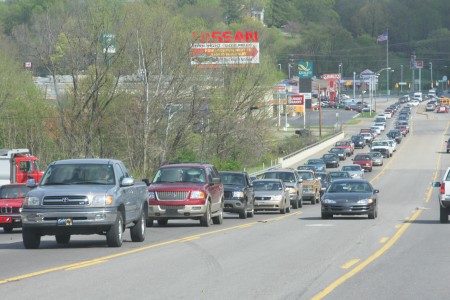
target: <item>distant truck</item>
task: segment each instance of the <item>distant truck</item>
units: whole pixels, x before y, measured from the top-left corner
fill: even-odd
[[[106,242],[109,247],[121,247],[123,240],[123,233],[126,228],[130,228],[131,240],[135,242],[142,242],[145,238],[145,223],[148,212],[148,200],[147,185],[143,182],[137,183],[129,174],[123,163],[119,160],[105,159],[71,159],[53,162],[49,165],[38,185],[31,178],[26,185],[35,188],[27,194],[22,209],[22,235],[25,248],[30,249],[37,249],[40,244],[41,236],[48,235],[54,235],[58,244],[67,244],[73,234],[95,234],[106,235]]]
[[[29,149],[0,149],[0,186],[5,184],[20,183],[26,183],[28,179],[34,179],[36,183],[40,180],[43,174],[43,171],[40,171],[38,164],[38,158],[31,155]]]

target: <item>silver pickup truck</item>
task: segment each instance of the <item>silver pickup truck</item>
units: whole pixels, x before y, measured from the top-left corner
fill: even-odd
[[[68,243],[72,234],[97,234],[106,235],[107,245],[111,247],[121,247],[123,240],[123,233],[126,228],[130,228],[131,240],[135,242],[142,242],[145,238],[145,223],[148,213],[148,194],[146,184],[142,182],[136,183],[121,161],[108,159],[73,159],[53,162],[47,168],[38,186],[32,179],[27,182],[27,186],[36,186],[26,197],[21,211],[23,228],[22,233],[24,246],[28,249],[34,249],[39,248],[41,236],[48,235],[55,235],[57,243],[62,244]]]

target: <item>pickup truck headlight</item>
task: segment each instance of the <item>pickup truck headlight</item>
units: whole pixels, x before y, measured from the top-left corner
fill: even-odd
[[[235,191],[234,193],[233,191],[233,198],[244,198],[244,194],[243,192],[239,192]]]
[[[151,199],[156,199],[156,195],[155,192],[149,191],[148,194],[148,198]]]
[[[41,198],[32,196],[30,197],[26,197],[23,205],[26,206],[38,206],[40,203],[40,199]]]
[[[371,198],[367,199],[362,199],[357,202],[357,204],[371,204],[373,203],[373,199]]]
[[[91,204],[93,206],[102,206],[111,205],[113,202],[112,196],[101,195],[97,195],[93,197]]]
[[[323,199],[322,202],[324,204],[334,204],[337,202],[335,200],[329,199]]]

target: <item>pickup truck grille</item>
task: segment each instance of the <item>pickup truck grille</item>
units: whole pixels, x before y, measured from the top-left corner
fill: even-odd
[[[156,192],[157,199],[165,201],[163,200],[181,201],[186,200],[187,197],[189,192],[187,191],[168,191],[170,192],[163,191],[159,191],[161,192]]]
[[[257,196],[256,195],[255,200],[271,200],[271,197],[269,196]]]
[[[43,205],[52,206],[77,206],[86,205],[90,204],[86,196],[70,195],[72,196],[48,196],[44,197],[43,201]]]

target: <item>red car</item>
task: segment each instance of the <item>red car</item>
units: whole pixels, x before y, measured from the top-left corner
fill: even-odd
[[[25,199],[26,194],[32,189],[24,184],[8,184],[0,187],[0,227],[3,227],[4,232],[8,233],[12,232],[13,228],[18,228],[22,226],[20,210]]]
[[[448,107],[444,105],[439,105],[436,110],[437,113],[448,113],[449,111]]]
[[[335,147],[342,148],[346,149],[347,153],[347,156],[349,156],[353,155],[354,151],[354,145],[352,141],[350,140],[340,140],[335,143]]]
[[[373,165],[372,164],[372,159],[371,155],[367,154],[356,154],[353,160],[353,164],[357,164],[361,166],[365,171],[367,171],[371,172],[372,170]]]

